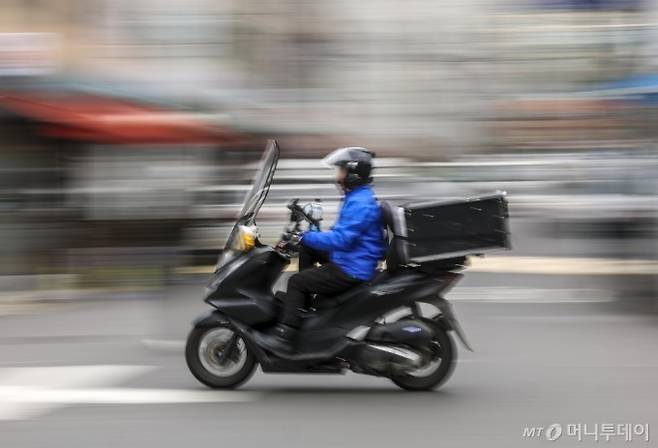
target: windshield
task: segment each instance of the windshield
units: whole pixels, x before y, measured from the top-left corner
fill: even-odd
[[[245,225],[249,226],[254,224],[257,215],[268,194],[270,186],[277,164],[279,156],[279,148],[276,140],[268,140],[267,145],[253,179],[252,188],[246,196],[240,213],[226,244],[225,249],[229,249],[232,245],[235,236],[240,225]]]

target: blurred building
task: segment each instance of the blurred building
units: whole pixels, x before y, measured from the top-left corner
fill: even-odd
[[[432,158],[505,146],[508,131],[499,132],[499,118],[509,119],[510,104],[537,100],[535,110],[545,109],[549,130],[556,114],[568,120],[573,100],[562,108],[554,103],[563,95],[587,90],[590,83],[621,78],[648,65],[656,29],[650,21],[652,5],[634,1],[579,2],[498,2],[474,0],[444,6],[425,0],[403,5],[396,2],[282,2],[202,0],[132,1],[68,1],[3,2],[2,11],[5,44],[22,32],[25,40],[40,41],[29,51],[38,56],[40,70],[97,89],[108,89],[130,95],[151,97],[218,113],[217,117],[236,126],[281,135],[322,135],[361,141],[391,154],[413,150],[415,154]],[[585,120],[602,116],[600,111],[583,104],[580,114]],[[516,122],[515,144],[528,125]],[[608,123],[593,122],[592,132]],[[568,140],[573,133],[558,126]],[[542,139],[531,131],[526,140]],[[537,122],[536,113],[527,119]]]
[[[416,183],[404,191],[431,196],[446,194],[448,183],[476,188],[502,187],[522,198],[524,206],[545,211],[557,204],[590,228],[591,218],[576,204],[597,203],[597,219],[616,224],[640,215],[651,228],[656,207],[645,204],[656,195],[650,174],[640,169],[630,183],[625,172],[655,158],[655,102],[645,100],[658,86],[619,88],[619,82],[656,69],[657,5],[631,0],[581,1],[514,1],[470,0],[446,5],[427,0],[408,2],[333,2],[193,0],[7,1],[0,4],[0,112],[0,126],[5,137],[0,153],[3,166],[1,233],[7,243],[2,254],[2,271],[11,273],[56,269],[63,253],[106,253],[139,247],[179,248],[194,230],[208,233],[212,221],[229,220],[246,184],[261,141],[266,137],[279,137],[285,158],[315,158],[342,144],[368,145],[381,156],[394,157],[399,171],[382,174],[380,185],[393,198],[401,182]],[[276,199],[311,191],[331,197],[313,172],[285,176]],[[281,216],[274,213],[272,228],[279,228]],[[504,154],[500,160],[486,161],[493,154]]]

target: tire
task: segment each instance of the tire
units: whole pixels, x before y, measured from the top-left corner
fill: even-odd
[[[450,335],[443,329],[436,328],[436,333],[433,339],[433,343],[438,344],[441,350],[440,363],[436,369],[423,375],[422,368],[390,379],[397,385],[403,389],[411,391],[420,391],[436,389],[447,381],[453,373],[456,362],[456,347]]]
[[[243,339],[238,336],[228,324],[221,324],[216,326],[195,328],[190,332],[187,341],[185,354],[188,367],[195,378],[208,387],[216,389],[230,389],[235,388],[247,381],[255,371],[257,364],[253,355],[248,349]],[[232,337],[236,337],[238,356],[237,360],[228,360],[220,361],[218,357],[221,353],[221,348],[226,345]]]

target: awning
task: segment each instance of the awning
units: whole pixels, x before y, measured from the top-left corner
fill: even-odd
[[[0,94],[0,107],[15,115],[25,118],[37,124],[39,134],[48,137],[99,143],[119,144],[186,143],[233,143],[241,141],[246,137],[237,132],[213,125],[206,115],[189,112],[174,111],[155,106],[136,103],[129,100],[84,94],[38,93],[22,93]]]

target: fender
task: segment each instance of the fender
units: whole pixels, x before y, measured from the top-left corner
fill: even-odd
[[[254,343],[253,338],[247,327],[246,327],[238,322],[227,317],[220,310],[211,310],[200,315],[195,319],[193,321],[193,328],[199,328],[212,327],[220,324],[231,325],[244,340],[247,345],[259,362],[264,363],[269,362],[269,358],[265,352],[260,347]]]
[[[444,298],[440,296],[435,296],[433,297],[427,297],[417,301],[420,302],[429,303],[439,309],[440,314],[432,319],[427,321],[432,322],[439,326],[446,331],[453,330],[464,347],[472,353],[474,350],[468,341],[465,334],[452,309],[452,305]]]
[[[220,312],[216,310],[209,310],[200,315],[194,319],[192,323],[195,328],[211,327],[220,324],[227,324],[231,322]]]

